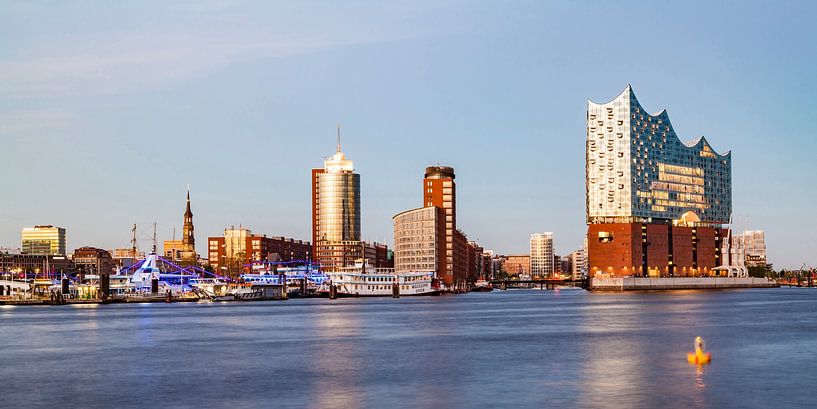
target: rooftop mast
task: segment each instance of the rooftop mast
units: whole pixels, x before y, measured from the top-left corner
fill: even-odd
[[[341,151],[341,141],[340,128],[340,124],[338,121],[337,126],[337,140],[336,153],[340,153]]]

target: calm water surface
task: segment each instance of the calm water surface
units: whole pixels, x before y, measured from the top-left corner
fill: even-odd
[[[593,293],[569,289],[554,291],[523,290],[435,297],[390,299],[292,300],[283,302],[22,307],[0,307],[0,407],[139,407],[326,408],[619,407],[636,408],[673,407],[725,408],[817,407],[817,289],[792,289],[615,293]],[[696,335],[702,335],[714,357],[711,365],[701,368],[689,365],[684,357]]]

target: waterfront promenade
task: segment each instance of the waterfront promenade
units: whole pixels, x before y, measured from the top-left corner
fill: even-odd
[[[1,407],[184,407],[371,408],[394,407],[438,408],[551,407],[651,408],[658,407],[725,408],[812,407],[817,343],[817,291],[809,288],[748,289],[744,290],[598,293],[575,289],[498,291],[451,296],[390,299],[292,299],[286,302],[77,305],[42,307],[0,306]],[[687,363],[685,355],[697,335],[703,336],[713,356],[713,364],[699,369]]]

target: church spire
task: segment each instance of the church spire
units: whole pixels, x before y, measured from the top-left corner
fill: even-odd
[[[182,258],[186,260],[195,260],[195,242],[194,235],[193,216],[191,208],[190,193],[189,187],[188,185],[186,207],[184,218],[182,242]]]
[[[192,218],[192,214],[190,200],[190,195],[189,184],[188,186],[187,195],[186,208],[185,215],[184,213],[185,219],[185,225],[188,221],[186,220],[188,216]],[[191,222],[192,224],[192,220],[191,218]]]

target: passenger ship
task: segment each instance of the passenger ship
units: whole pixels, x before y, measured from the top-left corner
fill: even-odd
[[[290,297],[294,297],[314,295],[318,292],[322,284],[328,277],[319,271],[318,266],[310,263],[303,265],[293,265],[289,262],[256,262],[252,264],[252,273],[239,275],[243,282],[253,284],[281,284],[280,279],[285,278],[287,288],[287,292]]]
[[[337,296],[354,297],[377,296],[394,296],[394,285],[399,284],[399,295],[411,296],[428,295],[438,295],[441,291],[433,285],[433,272],[418,272],[396,273],[394,269],[376,268],[369,265],[368,261],[358,260],[355,264],[340,271],[326,273],[328,277],[321,289],[322,293],[329,290],[329,286],[333,285],[337,288]]]

